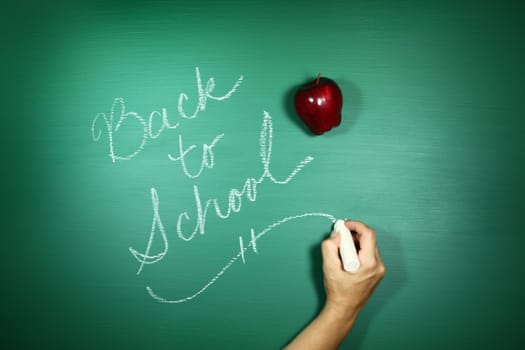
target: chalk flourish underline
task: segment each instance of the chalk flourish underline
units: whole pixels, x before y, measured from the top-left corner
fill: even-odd
[[[326,213],[305,213],[293,216],[285,217],[273,223],[257,234],[254,233],[252,228],[252,238],[247,246],[243,246],[241,239],[240,251],[233,257],[229,261],[215,276],[200,289],[193,294],[184,298],[172,300],[169,300],[156,294],[150,286],[146,286],[146,290],[152,298],[161,303],[176,304],[193,300],[207,290],[211,286],[241,257],[244,262],[244,254],[247,249],[250,248],[256,252],[256,241],[273,229],[287,222],[308,217],[324,217],[333,222],[335,221],[335,217]]]

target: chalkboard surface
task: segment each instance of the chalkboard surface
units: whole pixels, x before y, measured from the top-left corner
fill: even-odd
[[[207,1],[128,1],[69,2],[7,1],[1,10],[2,202],[2,342],[8,349],[279,349],[316,315],[323,303],[320,245],[335,218],[359,218],[375,228],[388,272],[341,349],[511,349],[522,339],[524,281],[522,216],[524,207],[524,44],[523,5],[509,2],[452,1],[438,2],[400,1]],[[342,125],[321,136],[312,135],[294,113],[292,99],[297,87],[320,74],[335,80],[341,87],[344,103]]]

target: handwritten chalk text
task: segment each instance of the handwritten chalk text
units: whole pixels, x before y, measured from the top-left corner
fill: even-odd
[[[165,129],[175,129],[179,127],[179,122],[170,121],[166,107],[159,111],[155,110],[150,113],[147,119],[136,112],[127,112],[124,98],[115,98],[112,105],[110,114],[100,113],[96,114],[92,121],[91,128],[92,137],[93,141],[98,142],[101,138],[104,128],[107,135],[109,150],[109,156],[113,162],[124,160],[130,160],[139,154],[144,148],[149,140],[158,139]],[[198,114],[206,109],[208,100],[222,101],[231,97],[243,81],[242,74],[227,93],[221,96],[215,96],[211,94],[216,88],[214,77],[209,78],[204,88],[203,86],[200,71],[198,67],[195,68],[198,99],[197,105],[192,114],[188,115],[185,110],[185,103],[190,99],[186,93],[180,93],[178,101],[178,113],[181,118],[190,120],[197,118]],[[137,138],[133,147],[127,154],[121,154],[116,150],[117,138],[122,126],[125,122],[134,124],[137,129]],[[160,127],[154,129],[154,121],[161,117]],[[102,126],[99,125],[102,120]]]
[[[263,184],[286,185],[314,159],[310,155],[295,163],[284,176],[276,176],[272,171],[273,131],[272,118],[268,112],[264,111],[259,138],[259,152],[260,168],[256,176],[248,176],[236,187],[230,188],[222,199],[205,195],[196,181],[208,170],[213,169],[216,163],[216,147],[226,137],[224,133],[217,133],[215,137],[210,137],[200,146],[188,142],[188,137],[179,132],[175,150],[167,155],[168,160],[179,164],[186,177],[195,181],[192,185],[193,199],[191,206],[178,212],[174,229],[177,238],[186,242],[192,241],[197,234],[205,235],[207,231],[207,220],[214,217],[225,220],[242,211],[243,205],[257,202],[259,190]],[[188,108],[189,96],[183,91],[178,97],[177,116],[169,115],[167,107],[152,111],[147,118],[134,111],[127,111],[124,98],[114,98],[109,114],[101,113],[96,114],[91,123],[91,135],[94,142],[99,142],[104,134],[107,138],[110,158],[113,163],[134,158],[152,141],[159,138],[165,131],[178,129],[184,121],[193,120],[206,110],[209,100],[222,101],[231,98],[243,81],[242,74],[225,94],[218,96],[213,95],[216,86],[214,78],[209,78],[204,86],[200,71],[196,66],[195,71],[197,95],[196,105]],[[335,218],[329,213],[311,212],[292,216],[284,217],[272,223],[257,233],[253,227],[249,229],[250,237],[246,244],[242,236],[238,237],[239,250],[214,276],[193,294],[181,298],[169,299],[161,296],[150,286],[146,286],[146,290],[153,299],[162,303],[177,304],[195,299],[212,285],[239,259],[246,264],[246,253],[249,249],[258,254],[257,241],[274,229],[291,221],[313,217],[325,218],[332,222]],[[140,275],[146,265],[156,264],[166,257],[175,235],[169,237],[161,216],[160,197],[156,186],[149,186],[152,212],[151,224],[144,250],[140,251],[130,246],[129,251],[139,264],[136,274]],[[191,157],[201,157],[200,164],[194,167]]]
[[[195,205],[195,215],[191,217],[187,210],[179,214],[177,221],[177,234],[179,238],[185,241],[189,241],[193,239],[197,233],[205,234],[206,230],[206,222],[210,207],[213,207],[216,216],[221,219],[228,219],[234,213],[241,212],[243,200],[247,200],[254,203],[257,199],[257,186],[261,184],[266,180],[271,183],[283,185],[289,183],[304,167],[314,159],[308,156],[299,162],[288,175],[285,179],[279,179],[275,178],[271,170],[271,162],[273,130],[271,115],[264,111],[263,121],[259,141],[262,172],[258,178],[254,177],[249,177],[245,180],[241,189],[233,188],[229,191],[228,198],[228,205],[226,209],[221,207],[217,198],[211,198],[206,200],[203,207],[203,201],[197,185],[193,186]],[[140,265],[137,274],[140,274],[145,264],[153,264],[159,262],[168,252],[168,241],[167,234],[161,219],[159,211],[160,203],[158,194],[156,188],[150,188],[153,212],[153,218],[148,241],[144,253],[142,253],[131,247],[129,249],[132,255],[139,261]],[[157,231],[159,231],[162,241],[163,248],[161,252],[153,255],[150,251]],[[192,221],[192,217],[195,225],[190,233],[183,232],[183,222],[187,223]]]

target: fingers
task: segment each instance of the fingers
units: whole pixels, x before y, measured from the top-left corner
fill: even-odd
[[[358,221],[346,221],[345,223],[348,229],[356,232],[359,239],[360,250],[358,254],[361,264],[369,265],[372,264],[376,264],[378,259],[377,254],[376,234],[375,231],[363,223]]]
[[[377,247],[376,248],[376,259],[377,257],[379,271],[378,271],[380,276],[383,277],[386,273],[386,267],[382,258]]]
[[[372,272],[379,275],[380,277],[384,275],[386,271],[385,266],[379,252],[376,241],[376,234],[374,230],[365,224],[359,221],[352,221],[348,220],[344,223],[348,229],[357,233],[358,246],[360,247],[358,255],[361,265],[364,269],[364,271]],[[340,238],[340,234],[337,234],[325,240],[322,243],[323,264],[327,272],[328,271],[343,271],[341,259],[339,254]]]

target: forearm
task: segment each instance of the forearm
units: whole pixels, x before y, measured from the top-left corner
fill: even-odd
[[[285,349],[290,350],[298,349],[305,350],[326,350],[337,349],[351,330],[357,316],[357,312],[348,312],[342,313],[334,307],[330,307],[330,305],[325,305],[322,311]]]

